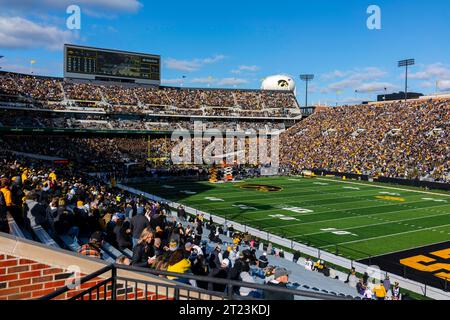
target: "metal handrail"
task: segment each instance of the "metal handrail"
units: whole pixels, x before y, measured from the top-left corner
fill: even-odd
[[[107,272],[115,269],[114,263],[109,265],[104,267],[103,268],[80,279],[79,283],[80,285],[85,283]],[[70,285],[65,285],[65,286],[49,294],[39,298],[36,299],[38,300],[50,300],[59,296],[73,289]],[[112,279],[114,280],[112,276],[108,279]]]
[[[205,282],[209,283],[226,285],[228,289],[228,293],[211,291],[191,286],[186,284],[175,283],[159,283],[143,280],[137,280],[133,279],[132,282],[148,285],[159,285],[172,288],[179,293],[179,290],[186,290],[229,299],[238,298],[242,299],[243,297],[234,294],[234,287],[242,287],[280,293],[285,293],[308,298],[327,300],[352,300],[348,297],[338,296],[301,290],[285,288],[281,288],[273,286],[244,282],[226,279],[222,279],[204,276],[199,276],[188,274],[183,274],[128,266],[111,264],[99,270],[80,279],[78,283],[80,285],[100,276],[105,273],[111,271],[111,277],[105,279],[102,283],[111,281],[112,289],[112,294],[111,299],[115,300],[117,296],[117,280],[126,281],[132,279],[117,276],[117,270],[123,270],[158,276],[172,277]],[[36,300],[51,300],[73,289],[69,284],[45,296],[39,298]],[[91,289],[91,287],[83,292],[76,295],[76,297],[81,297]]]

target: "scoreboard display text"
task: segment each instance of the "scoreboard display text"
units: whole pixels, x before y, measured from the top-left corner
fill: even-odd
[[[66,72],[76,74],[85,74],[103,76],[108,76],[152,80],[160,81],[160,57],[149,55],[110,51],[78,47],[67,46],[65,51],[66,67]]]

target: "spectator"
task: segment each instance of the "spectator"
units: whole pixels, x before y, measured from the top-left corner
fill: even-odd
[[[183,274],[187,273],[190,269],[191,265],[190,261],[184,257],[184,250],[182,249],[176,249],[169,258],[167,271],[170,272],[176,273]],[[180,282],[187,283],[189,283],[189,281],[183,278],[179,278],[170,276],[168,278],[172,280],[176,280]]]
[[[255,279],[251,276],[250,271],[250,266],[246,263],[242,268],[240,275],[240,280],[243,282],[251,283],[256,284],[256,283]],[[241,296],[256,298],[261,298],[261,294],[259,293],[257,289],[248,288],[244,287],[240,287],[240,288],[239,292]]]
[[[148,268],[155,262],[155,252],[152,244],[154,237],[153,231],[148,227],[142,232],[137,244],[133,249],[132,265],[137,267],[141,267]]]
[[[209,274],[209,277],[220,279],[224,279],[224,280],[229,278],[229,271],[230,261],[227,259],[223,259],[221,263],[218,267],[212,268]],[[225,292],[226,288],[227,288],[226,284],[213,283],[209,283],[208,289],[212,291],[221,292],[221,293]]]
[[[25,215],[28,227],[32,228],[36,227],[40,225],[47,231],[51,230],[51,226],[47,218],[47,213],[45,207],[37,201],[39,196],[34,192],[30,192],[26,197],[24,208]]]
[[[400,291],[399,283],[397,282],[396,281],[391,291],[392,300],[402,300],[402,295]]]
[[[273,280],[269,281],[268,284],[269,286],[273,286],[277,288],[287,288],[287,284],[289,280],[289,276],[291,272],[284,268],[276,268],[274,271]],[[264,298],[267,300],[294,300],[294,295],[291,293],[286,293],[270,291],[266,290],[264,293]]]
[[[9,226],[7,218],[7,208],[5,198],[3,192],[0,192],[0,232],[9,233]]]
[[[293,255],[293,262],[296,263],[297,263],[299,259],[301,256],[301,252],[298,250],[296,250]]]
[[[97,231],[92,234],[88,243],[80,247],[78,253],[89,257],[94,257],[102,260],[102,256],[101,247],[103,243],[103,236],[102,232],[98,231]]]
[[[373,292],[377,300],[385,300],[386,296],[387,293],[385,288],[382,282],[380,282],[374,287]]]
[[[391,288],[391,284],[389,275],[386,275],[385,279],[383,281],[383,285],[387,293],[388,292],[389,292]]]
[[[118,214],[118,216],[115,227],[114,226],[113,233],[114,231],[116,242],[120,250],[130,249],[131,250],[133,246],[132,244],[131,231],[129,227],[129,223],[125,220],[125,215],[123,214]]]
[[[150,223],[147,217],[145,216],[143,211],[139,210],[137,210],[137,214],[131,219],[130,226],[132,237],[133,247],[137,244],[138,240],[144,229],[148,228],[150,224]]]

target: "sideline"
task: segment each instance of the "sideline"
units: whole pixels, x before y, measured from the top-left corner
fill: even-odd
[[[369,186],[377,188],[388,189],[404,191],[409,192],[413,192],[417,193],[428,194],[437,196],[441,196],[450,197],[450,194],[435,193],[433,192],[415,190],[399,188],[395,187],[387,186],[383,186],[367,183],[369,184],[363,183],[353,182],[347,181],[343,181],[331,179],[321,178],[317,178],[315,179],[326,181],[333,181],[339,183],[350,184],[354,185]]]

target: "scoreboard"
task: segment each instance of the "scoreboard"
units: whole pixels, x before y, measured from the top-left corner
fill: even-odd
[[[155,55],[112,50],[71,45],[64,45],[64,77],[94,80],[121,80],[126,79],[132,82],[148,84],[160,85],[160,70],[161,60],[159,55]]]

